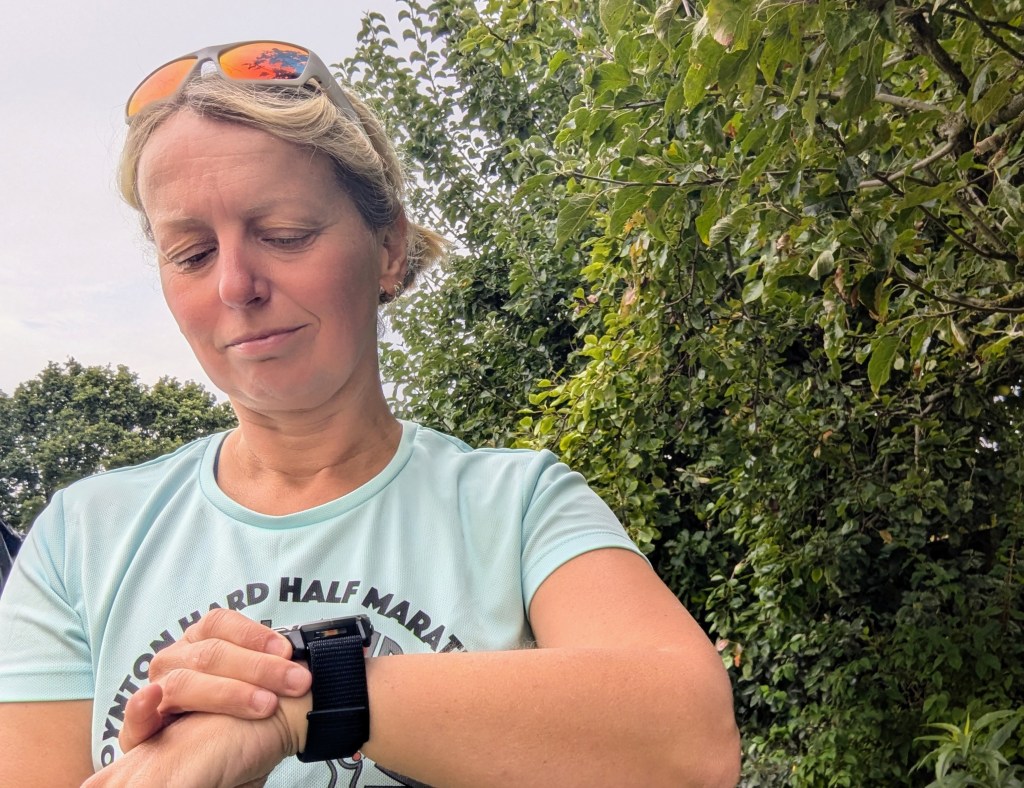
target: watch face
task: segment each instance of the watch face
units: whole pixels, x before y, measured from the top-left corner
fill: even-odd
[[[306,643],[315,640],[343,637],[359,636],[364,646],[368,646],[373,629],[368,617],[360,615],[349,617],[324,620],[303,625],[299,628],[304,638]]]
[[[309,661],[308,644],[314,641],[344,637],[358,636],[364,648],[368,647],[373,633],[373,627],[368,617],[364,615],[322,620],[301,625],[275,628],[275,630],[285,636],[291,644],[293,649],[292,660]]]

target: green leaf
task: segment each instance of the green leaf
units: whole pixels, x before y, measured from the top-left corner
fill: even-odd
[[[842,116],[849,121],[860,117],[868,107],[872,105],[877,89],[877,74],[859,60],[855,59],[851,62],[848,74],[844,84],[845,90],[840,106]]]
[[[740,187],[745,188],[751,186],[754,182],[764,171],[775,156],[777,156],[782,146],[782,142],[776,141],[765,146],[752,162],[746,165],[743,169],[739,179],[739,183]]]
[[[608,229],[610,233],[615,234],[621,233],[627,220],[638,210],[647,204],[649,199],[649,193],[641,188],[620,188],[614,199],[609,217]]]
[[[558,213],[556,228],[556,247],[561,248],[568,241],[576,237],[579,232],[588,222],[600,196],[596,195],[583,194],[581,195],[574,195],[564,202]]]
[[[880,82],[884,46],[877,33],[873,32],[867,35],[864,40],[853,48],[850,54],[851,58],[842,85],[843,97],[837,106],[837,112],[840,118],[849,121],[857,120],[873,106]],[[828,59],[822,59],[821,65],[826,63]]]
[[[564,63],[568,61],[570,56],[568,52],[564,50],[557,50],[550,59],[546,73],[547,78],[552,77]]]
[[[889,380],[894,359],[900,343],[897,336],[887,335],[873,341],[868,366],[868,378],[873,392],[877,395],[881,389]]]
[[[523,199],[528,194],[548,187],[559,177],[553,173],[539,173],[531,176],[525,179],[516,190],[514,200],[518,200]]]
[[[809,276],[814,279],[819,279],[832,273],[835,269],[835,262],[832,249],[826,249],[819,254],[808,273]]]
[[[742,291],[742,299],[743,303],[748,304],[756,301],[760,299],[764,290],[764,279],[756,279],[747,282]]]
[[[913,207],[938,200],[944,200],[954,193],[960,186],[956,183],[943,183],[933,186],[921,185],[908,188],[899,202],[899,207],[903,209]]]
[[[992,84],[979,101],[972,106],[969,111],[970,118],[977,124],[982,124],[998,111],[1004,107],[1015,89],[1013,82],[1009,80],[1004,80]]]
[[[1000,715],[996,720],[1011,716],[1013,717],[1007,722],[989,738],[988,746],[995,750],[1000,750],[1024,719],[1024,713],[1020,712],[1010,712],[1005,715]]]
[[[599,65],[592,73],[589,83],[597,97],[608,92],[617,92],[630,84],[631,78],[629,71],[622,64],[615,62],[607,62]]]
[[[730,47],[735,44],[737,49],[744,48],[746,44],[746,36],[749,25],[750,11],[747,3],[742,0],[709,0],[705,10],[705,16],[708,21],[708,31],[712,38],[724,47]]]
[[[917,322],[914,327],[911,334],[910,349],[910,354],[912,359],[920,359],[926,354],[931,341],[931,337],[935,330],[935,319],[930,320],[922,320]]]
[[[709,201],[704,207],[704,209],[698,216],[695,221],[698,236],[705,245],[710,245],[710,229],[714,225],[721,215],[721,209],[717,201]]]
[[[752,208],[748,206],[741,206],[727,216],[716,221],[708,233],[707,242],[712,247],[716,246],[737,231],[743,231],[752,214]]]
[[[744,87],[756,74],[756,50],[751,49],[729,53],[723,58],[719,67],[719,73],[718,80],[721,91],[726,94],[731,93],[734,87],[739,87],[742,93]]]
[[[958,322],[951,316],[946,319],[946,325],[948,329],[947,338],[951,346],[959,352],[966,351],[968,344],[968,339]]]
[[[689,64],[683,83],[684,98],[687,107],[692,108],[704,97],[707,86],[717,79],[719,64],[727,51],[710,36],[698,37],[695,29],[695,41],[690,53]]]
[[[658,39],[664,43],[669,44],[672,31],[676,24],[676,14],[681,4],[681,0],[662,0],[655,13],[653,28]]]
[[[620,30],[634,5],[631,0],[601,0],[599,7],[599,14],[602,25],[610,36],[614,37]]]
[[[683,81],[683,90],[685,102],[688,108],[692,108],[705,96],[708,79],[707,71],[704,65],[698,62],[694,62],[689,67]]]
[[[1020,337],[1020,334],[1007,334],[992,342],[987,343],[979,349],[979,353],[986,362],[991,362],[997,360],[1005,355],[1007,349],[1012,342]]]
[[[890,125],[883,118],[876,122],[868,124],[863,130],[849,137],[846,144],[846,153],[850,156],[855,156],[872,147],[882,146],[889,141],[892,131]]]
[[[767,86],[770,87],[774,85],[776,74],[790,35],[788,29],[778,25],[767,37],[762,48],[759,60],[759,66]]]
[[[669,90],[666,96],[664,113],[667,119],[673,119],[684,105],[685,99],[684,86],[682,82],[676,82]]]

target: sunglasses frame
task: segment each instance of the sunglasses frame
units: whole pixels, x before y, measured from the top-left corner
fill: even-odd
[[[178,93],[203,67],[204,63],[210,62],[223,78],[232,82],[258,84],[283,84],[304,86],[313,80],[323,90],[337,107],[362,130],[362,122],[354,107],[322,59],[307,47],[282,41],[256,39],[206,47],[170,60],[159,66],[142,79],[130,95],[125,105],[125,119],[128,124],[145,108],[170,99]],[[219,58],[226,51],[253,44],[263,44],[297,49],[307,53],[307,59],[302,72],[296,77],[264,79],[249,79],[232,77],[224,72]],[[133,114],[129,114],[129,108],[135,95],[152,77],[170,64],[195,57],[196,61],[183,77],[177,88],[166,96],[146,103]]]

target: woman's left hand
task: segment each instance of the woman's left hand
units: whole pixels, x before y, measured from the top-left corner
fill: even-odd
[[[278,710],[279,696],[298,698],[309,692],[312,678],[307,668],[290,661],[291,645],[283,636],[235,611],[216,609],[188,628],[178,642],[160,651],[150,665],[149,684],[135,693],[129,701],[119,739],[123,751],[127,752],[162,729],[178,715],[189,712],[209,712],[247,720],[267,719]]]
[[[262,785],[273,768],[285,758],[298,751],[299,742],[294,733],[301,715],[297,700],[285,699],[269,718],[258,720],[244,720],[220,714],[195,713],[176,719],[145,741],[132,746],[126,754],[85,782],[82,788],[114,788],[131,785],[174,785],[183,788],[255,788]],[[151,685],[136,695],[159,697],[159,685]]]

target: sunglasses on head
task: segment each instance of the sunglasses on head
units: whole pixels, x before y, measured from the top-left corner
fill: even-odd
[[[132,93],[126,105],[125,116],[128,123],[142,110],[151,104],[171,98],[199,70],[204,74],[211,68],[225,78],[233,81],[271,84],[302,85],[314,80],[341,110],[362,128],[358,114],[321,59],[313,52],[300,46],[278,41],[248,41],[203,48],[162,65],[147,76]]]

